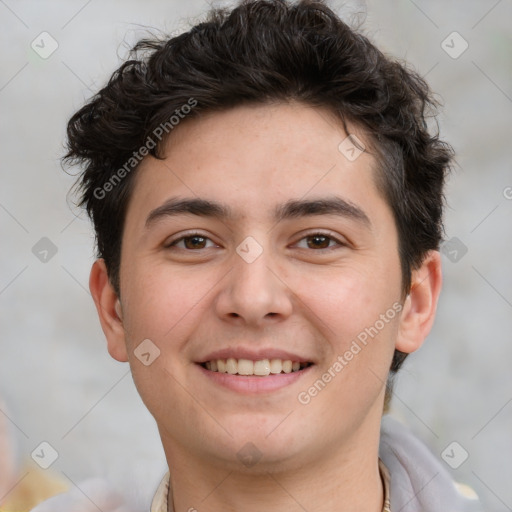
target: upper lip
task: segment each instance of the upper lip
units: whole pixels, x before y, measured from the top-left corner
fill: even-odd
[[[201,364],[213,360],[233,358],[236,359],[246,359],[256,361],[267,359],[273,359],[290,360],[293,362],[313,363],[313,359],[305,357],[287,351],[274,348],[263,348],[256,350],[254,348],[238,347],[227,347],[229,348],[220,349],[210,353],[196,362]]]

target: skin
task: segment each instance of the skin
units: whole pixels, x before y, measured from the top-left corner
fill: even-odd
[[[348,135],[327,111],[297,103],[280,103],[271,105],[245,106],[182,121],[169,138],[163,162],[147,156],[137,171],[134,192],[128,208],[122,244],[119,299],[113,291],[102,259],[94,263],[89,282],[111,356],[120,361],[129,361],[136,386],[157,423],[171,473],[175,511],[232,511],[382,511],[383,491],[378,469],[379,431],[387,376],[394,349],[409,353],[419,349],[432,326],[441,285],[441,263],[438,251],[429,252],[420,268],[413,271],[410,295],[402,298],[397,230],[389,207],[375,185],[376,160],[366,151],[351,163],[337,148]],[[272,347],[294,352],[315,363],[301,378],[284,388],[266,393],[244,394],[215,384],[196,363],[215,349],[242,346],[256,349]],[[403,308],[306,406],[296,398],[326,372],[360,333],[398,302]],[[329,214],[308,215],[276,221],[273,208],[290,200],[309,200],[339,196],[365,213],[368,223],[349,215]],[[203,198],[230,206],[235,216],[223,219],[187,214],[160,216],[146,226],[147,217],[170,198]],[[147,367],[133,353],[143,339],[151,339],[161,354]],[[250,235],[263,249],[259,257],[249,264],[235,250]],[[250,441],[262,456],[258,463],[247,468],[236,455]],[[178,239],[197,230],[205,239]],[[364,141],[364,133],[349,124],[349,130]],[[331,234],[331,239],[315,239],[314,233]]]

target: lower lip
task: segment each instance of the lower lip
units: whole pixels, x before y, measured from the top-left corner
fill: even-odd
[[[196,364],[200,371],[208,378],[215,383],[228,389],[241,393],[250,394],[270,392],[275,391],[290,385],[296,382],[308,373],[313,366],[313,364],[299,371],[289,373],[271,374],[267,376],[245,376],[222,373],[211,371],[206,369],[199,364]]]

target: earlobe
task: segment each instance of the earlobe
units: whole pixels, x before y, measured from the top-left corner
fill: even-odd
[[[420,348],[431,329],[434,321],[442,283],[441,257],[439,251],[430,251],[426,256],[421,266],[412,272],[411,287],[410,292],[405,300],[400,320],[399,330],[395,347],[405,353],[410,353]]]
[[[119,299],[109,280],[107,270],[103,259],[99,259],[92,265],[89,282],[89,286],[98,314],[102,328],[107,340],[108,351],[113,358],[124,363],[128,361],[122,317],[122,312]]]

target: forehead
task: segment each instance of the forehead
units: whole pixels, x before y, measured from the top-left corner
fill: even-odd
[[[298,103],[278,103],[274,104],[240,106],[225,111],[208,113],[199,117],[185,119],[171,134],[166,143],[164,161],[146,157],[137,170],[129,211],[148,212],[172,197],[195,197],[229,204],[229,213],[232,218],[240,220],[252,215],[275,217],[277,205],[281,205],[292,199],[323,197],[334,194],[343,196],[347,203],[368,203],[369,198],[379,196],[374,180],[375,160],[367,151],[361,153],[357,143],[364,143],[364,135],[354,126],[347,124],[350,134],[346,134],[341,122],[327,110]]]

